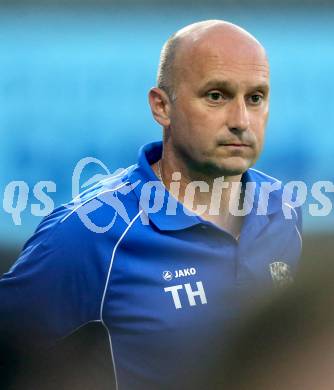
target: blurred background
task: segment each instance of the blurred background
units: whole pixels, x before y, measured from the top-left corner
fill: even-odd
[[[43,207],[38,194],[38,182],[51,180],[55,185],[50,194],[54,207],[72,198],[72,174],[78,161],[87,157],[93,157],[103,162],[110,171],[136,163],[138,148],[143,144],[161,138],[161,129],[152,119],[147,100],[147,92],[154,84],[161,46],[171,33],[187,24],[205,19],[222,18],[242,26],[256,36],[267,49],[271,65],[272,78],[271,111],[264,153],[255,167],[285,181],[297,180],[306,182],[310,193],[312,184],[318,180],[334,182],[334,102],[334,77],[334,6],[331,1],[263,1],[259,0],[213,1],[116,1],[86,0],[48,1],[0,1],[0,192],[3,202],[0,202],[0,275],[8,269],[25,241],[33,232],[42,217]],[[334,211],[318,217],[310,216],[308,205],[316,202],[310,194],[304,208],[304,257],[306,261],[319,261],[333,253]],[[95,175],[107,172],[92,161],[86,168],[83,176],[86,180]],[[40,205],[40,215],[36,215],[36,205]],[[334,202],[334,193],[326,195]],[[16,218],[10,210],[16,210]]]

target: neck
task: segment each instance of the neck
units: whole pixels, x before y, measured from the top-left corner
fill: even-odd
[[[241,174],[236,176],[218,176],[202,174],[181,162],[163,155],[159,162],[152,165],[153,169],[163,182],[168,191],[181,203],[188,209],[195,213],[199,214],[204,219],[212,222],[221,227],[226,229],[236,236],[240,233],[242,218],[233,216],[230,211],[230,206],[231,202],[239,202],[240,194],[243,198],[243,194],[240,189]]]

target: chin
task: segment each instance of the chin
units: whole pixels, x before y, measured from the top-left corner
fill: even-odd
[[[243,174],[247,169],[222,169],[222,176],[229,177],[235,176],[239,176]]]
[[[236,176],[241,175],[248,170],[251,165],[252,164],[246,163],[244,160],[242,163],[234,164],[220,164],[219,169],[221,173],[222,171],[222,175],[227,176]]]
[[[232,158],[234,159],[228,158],[230,159],[213,159],[202,162],[195,167],[195,170],[201,172],[205,175],[212,177],[219,177],[223,176],[227,177],[236,176],[240,176],[252,165],[250,160],[241,158]]]

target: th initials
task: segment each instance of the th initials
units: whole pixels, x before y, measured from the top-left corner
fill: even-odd
[[[193,290],[190,284],[190,283],[185,284],[184,286],[182,285],[171,286],[163,289],[166,292],[170,292],[172,296],[174,304],[176,309],[178,309],[182,308],[182,306],[179,291],[185,289],[188,299],[189,305],[192,306],[196,306],[196,302],[195,297],[197,297],[201,304],[207,304],[207,300],[203,285],[201,281],[197,281],[199,282],[196,282],[197,288],[197,290]]]

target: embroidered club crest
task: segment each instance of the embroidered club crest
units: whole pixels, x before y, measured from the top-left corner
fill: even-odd
[[[271,277],[272,277],[273,283],[276,287],[284,287],[292,283],[293,279],[291,271],[289,265],[284,262],[279,261],[275,261],[277,262],[274,262],[269,265],[270,269]]]

